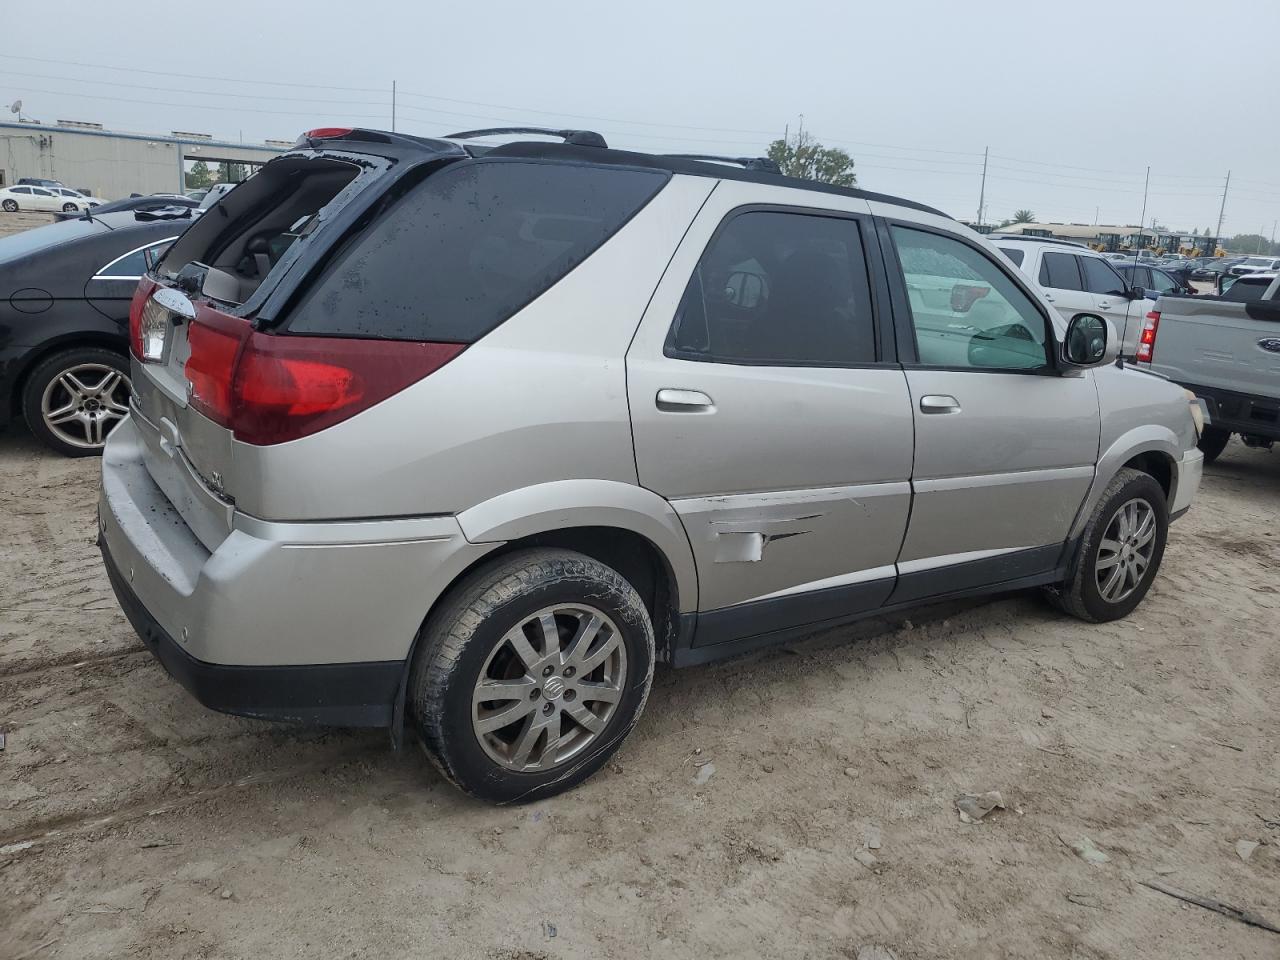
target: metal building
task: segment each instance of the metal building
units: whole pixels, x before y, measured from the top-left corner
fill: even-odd
[[[64,121],[51,124],[24,122],[0,122],[0,186],[11,186],[24,176],[56,179],[68,186],[111,201],[134,194],[177,193],[185,191],[185,173],[197,161],[204,161],[218,179],[219,164],[238,165],[230,170],[245,175],[289,147],[291,143],[270,141],[259,144],[233,143],[214,140],[210,136],[176,131],[164,136],[107,131],[98,124]]]

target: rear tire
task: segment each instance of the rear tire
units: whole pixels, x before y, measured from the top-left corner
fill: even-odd
[[[6,198],[1,205],[5,212],[18,212],[19,206],[17,202],[10,198]]]
[[[408,689],[410,717],[430,757],[449,780],[472,797],[499,803],[526,802],[558,794],[587,779],[607,762],[638,721],[651,686],[655,653],[653,629],[647,609],[635,588],[614,569],[580,553],[562,549],[529,549],[509,554],[475,571],[451,591],[424,624],[413,659]]]
[[[1198,446],[1202,453],[1205,464],[1211,464],[1221,455],[1230,440],[1231,432],[1221,428],[1206,425],[1198,442]]]
[[[40,361],[27,377],[22,394],[23,415],[33,435],[55,451],[73,457],[99,455],[110,432],[127,415],[130,387],[128,358],[109,348],[86,346],[60,351]]]
[[[1168,508],[1163,488],[1151,475],[1126,467],[1108,484],[1084,531],[1067,582],[1046,592],[1049,599],[1062,610],[1087,622],[1106,622],[1127,616],[1144,598],[1159,569],[1168,532]]]

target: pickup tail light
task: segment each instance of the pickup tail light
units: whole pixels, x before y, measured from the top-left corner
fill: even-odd
[[[279,335],[254,331],[248,322],[202,306],[187,335],[191,354],[184,365],[193,407],[215,422],[232,430],[237,440],[256,445],[268,445],[301,438],[341,422],[386,399],[442,367],[465,349],[465,344]]]
[[[1152,362],[1160,318],[1160,312],[1153,310],[1146,315],[1140,335],[1136,355],[1136,360],[1144,362]]]

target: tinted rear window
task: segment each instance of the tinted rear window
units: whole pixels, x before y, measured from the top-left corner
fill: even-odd
[[[1251,302],[1260,300],[1273,281],[1272,277],[1262,278],[1252,278],[1246,277],[1236,281],[1222,294],[1222,299],[1237,302]]]
[[[1000,247],[1001,252],[1005,254],[1013,263],[1020,267],[1022,266],[1024,259],[1024,251],[1021,249]]]
[[[662,188],[667,178],[664,173],[631,169],[502,160],[457,163],[432,175],[411,190],[340,253],[300,305],[288,328],[292,332],[396,339],[471,342],[490,331],[557,282],[592,253]]]
[[[1066,254],[1049,252],[1043,255],[1039,277],[1040,285],[1051,288],[1070,290],[1083,290],[1076,256]]]

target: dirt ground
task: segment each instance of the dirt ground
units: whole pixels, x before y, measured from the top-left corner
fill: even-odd
[[[1232,445],[1208,475],[1194,511],[1173,528],[1164,567],[1147,602],[1128,621],[1093,627],[1062,617],[1028,595],[836,630],[761,656],[659,675],[645,715],[613,765],[569,795],[515,809],[468,801],[439,777],[415,748],[393,754],[383,733],[303,730],[216,715],[196,705],[141,648],[111,597],[93,542],[96,461],[59,459],[12,430],[0,438],[0,716],[8,740],[0,757],[0,958],[23,958],[604,958],[837,957],[858,958],[1277,958],[1280,937],[1140,886],[1148,878],[1247,908],[1280,925],[1280,649],[1277,645],[1280,455]],[[974,826],[958,822],[955,797],[998,789],[1008,805]],[[1064,843],[1088,837],[1110,860],[1090,865]],[[1236,851],[1239,840],[1261,843],[1246,862]]]

